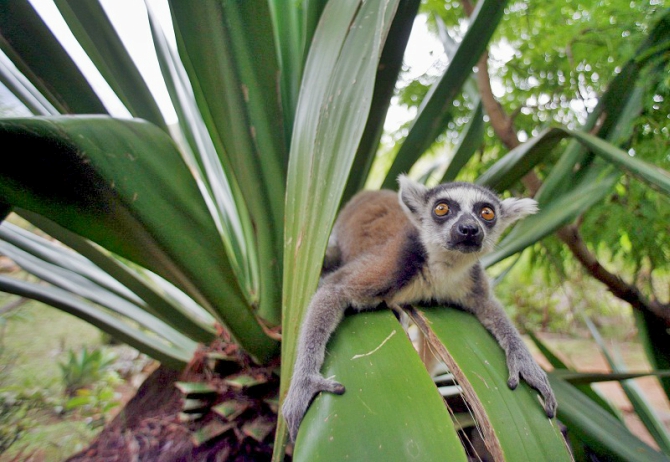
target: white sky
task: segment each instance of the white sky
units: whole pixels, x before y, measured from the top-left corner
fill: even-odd
[[[168,123],[176,122],[176,115],[171,105],[154,51],[144,0],[101,0],[102,5],[135,63],[148,85]],[[78,65],[113,116],[122,117],[129,117],[129,113],[110,88],[73,36],[52,0],[29,0]],[[173,46],[176,48],[167,0],[147,0],[160,22]]]
[[[116,29],[157,101],[168,123],[175,123],[176,115],[171,105],[154,51],[146,13],[144,0],[101,0],[102,5]],[[112,115],[118,117],[129,117],[128,111],[114,94],[73,36],[52,0],[29,0],[67,50],[95,89]],[[405,54],[405,64],[411,68],[409,78],[415,78],[425,73],[435,66],[436,62],[445,60],[441,44],[438,39],[427,32],[425,16],[418,16]],[[159,19],[172,45],[176,48],[167,0],[146,0]],[[395,131],[414,115],[403,108],[392,104],[386,124],[387,131]],[[8,100],[1,94],[0,99]]]

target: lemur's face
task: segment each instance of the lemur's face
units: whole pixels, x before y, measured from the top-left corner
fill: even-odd
[[[537,203],[531,199],[512,199],[500,200],[494,193],[477,185],[466,183],[447,183],[428,189],[421,185],[413,182],[405,177],[401,177],[400,202],[407,214],[420,231],[423,242],[431,247],[464,253],[485,253],[491,251],[505,228],[515,221],[529,214],[537,212]]]
[[[496,233],[497,218],[500,211],[500,200],[492,193],[470,184],[451,184],[441,185],[428,191],[425,196],[423,209],[421,213],[422,228],[435,243],[443,246],[449,250],[459,251],[463,253],[472,253],[490,250],[495,242],[492,238]]]

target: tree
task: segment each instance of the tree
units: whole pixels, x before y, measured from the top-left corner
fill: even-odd
[[[57,5],[83,47],[136,120],[120,120],[104,116],[104,105],[26,1],[0,1],[0,45],[17,69],[3,68],[3,81],[39,117],[0,120],[0,137],[6,146],[24,147],[0,167],[0,195],[4,216],[12,210],[77,252],[68,250],[3,223],[1,251],[51,285],[45,286],[1,277],[1,289],[41,300],[77,315],[169,365],[180,369],[191,359],[198,343],[228,338],[260,364],[269,365],[281,353],[281,397],[290,378],[300,320],[316,285],[330,227],[341,203],[364,185],[379,143],[384,118],[402,62],[402,55],[418,6],[418,0],[320,1],[170,2],[179,54],[170,49],[157,23],[150,17],[158,56],[179,120],[180,147],[171,139],[159,111],[98,2],[58,0]],[[448,453],[453,460],[466,460],[456,429],[432,380],[392,313],[380,312],[348,317],[331,341],[325,375],[337,374],[350,390],[342,399],[320,395],[307,415],[293,454],[296,460],[399,457],[420,454],[423,460],[436,460]],[[476,320],[455,310],[425,309],[410,312],[458,380],[494,460],[553,460],[569,458],[558,427],[547,420],[527,386],[513,392],[506,388],[506,366],[500,349]],[[471,79],[471,70],[485,49],[504,13],[504,2],[482,1],[472,13],[467,31],[440,80],[427,94],[385,181],[393,187],[397,172],[408,170],[448,125],[453,103]],[[555,130],[499,158],[477,181],[505,191],[513,187],[561,136],[574,137],[575,146],[588,146],[590,162],[613,177],[612,164],[634,170],[667,194],[670,181],[646,164],[587,132]],[[634,460],[665,460],[558,374],[552,379],[559,396],[559,419],[569,424],[576,438],[604,457]],[[511,232],[487,264],[517,253],[604,198],[608,177],[561,189],[538,217]],[[670,16],[666,13],[652,28],[638,52],[662,57]],[[274,459],[283,458],[286,430],[280,419],[275,436]],[[568,159],[550,169],[560,183],[577,161]],[[464,144],[458,158],[466,161],[475,152]],[[225,429],[242,428],[243,413]],[[453,178],[463,164],[454,162],[447,174]],[[369,352],[362,367],[350,359]],[[636,70],[649,62],[628,61]],[[626,77],[637,82],[637,70]],[[252,377],[247,369],[235,376]],[[588,200],[574,201],[588,192]]]

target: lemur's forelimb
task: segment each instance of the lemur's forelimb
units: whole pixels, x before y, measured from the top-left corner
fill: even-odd
[[[331,284],[326,283],[317,290],[310,303],[300,332],[298,352],[292,381],[289,390],[290,400],[286,400],[282,410],[287,423],[291,438],[295,440],[299,424],[310,403],[316,394],[321,391],[326,391],[338,394],[343,394],[345,390],[344,386],[332,380],[324,378],[319,371],[324,359],[326,343],[340,321],[347,306],[347,302],[338,289]]]
[[[544,405],[547,416],[552,419],[556,414],[557,403],[546,374],[536,362],[515,327],[508,318],[503,308],[492,295],[485,302],[466,309],[474,314],[485,328],[492,334],[505,353],[509,373],[508,384],[509,388],[516,389],[521,378],[533,388],[539,392],[545,401]]]

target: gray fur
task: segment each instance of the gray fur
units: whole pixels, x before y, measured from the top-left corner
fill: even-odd
[[[557,403],[544,372],[535,362],[516,329],[506,316],[502,307],[493,295],[487,278],[479,262],[480,256],[491,251],[504,229],[514,222],[537,211],[537,203],[531,199],[500,199],[490,191],[475,185],[463,183],[450,183],[429,189],[402,175],[399,179],[400,191],[395,202],[389,192],[365,192],[358,195],[343,209],[335,225],[329,248],[328,272],[311,301],[301,330],[293,378],[281,411],[287,422],[291,438],[295,440],[300,423],[312,399],[321,391],[342,394],[345,390],[343,385],[323,377],[320,372],[328,339],[339,323],[347,306],[359,310],[373,308],[384,302],[390,305],[416,304],[429,302],[459,306],[475,315],[494,337],[505,351],[509,373],[508,387],[515,389],[521,378],[542,394],[547,417],[555,416]],[[432,210],[440,202],[449,204],[450,213],[439,217]],[[482,216],[483,207],[491,208],[495,213],[494,219],[485,220]]]

